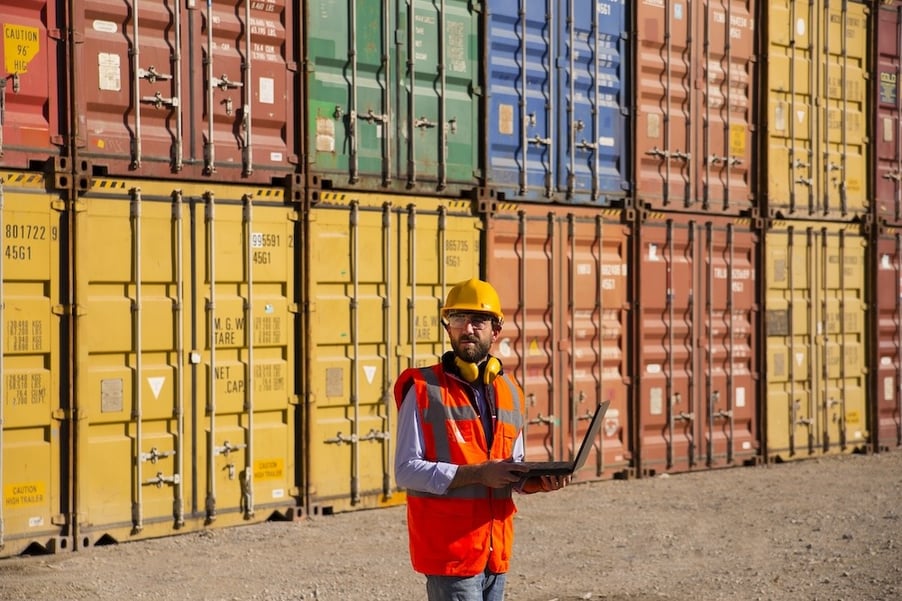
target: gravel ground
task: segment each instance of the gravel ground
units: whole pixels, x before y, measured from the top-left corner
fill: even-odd
[[[902,599],[902,451],[877,455],[828,457],[799,462],[622,481],[575,484],[557,493],[518,498],[517,538],[507,601],[545,601],[758,600],[889,601]],[[297,522],[269,523],[91,549],[52,556],[18,557],[0,560],[0,600],[289,600],[414,600],[424,598],[422,578],[411,571],[407,555],[404,507],[313,517]]]

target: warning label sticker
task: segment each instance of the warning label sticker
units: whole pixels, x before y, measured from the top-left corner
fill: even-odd
[[[28,64],[36,55],[40,49],[40,36],[38,28],[28,26],[12,24],[4,24],[3,29],[5,65],[7,73],[20,74],[26,73]]]

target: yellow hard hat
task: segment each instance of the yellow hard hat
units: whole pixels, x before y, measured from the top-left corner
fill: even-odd
[[[442,319],[446,319],[449,314],[456,311],[468,311],[488,313],[494,316],[500,324],[504,321],[498,292],[488,283],[475,278],[464,281],[460,282],[451,288],[441,312]]]

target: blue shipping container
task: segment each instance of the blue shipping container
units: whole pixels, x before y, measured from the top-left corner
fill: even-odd
[[[566,2],[513,2],[490,0],[486,16],[487,144],[487,186],[503,199],[538,202],[560,202],[606,206],[621,202],[629,195],[628,74],[627,5],[621,0],[570,0]]]

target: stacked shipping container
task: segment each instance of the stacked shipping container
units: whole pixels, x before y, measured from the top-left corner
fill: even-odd
[[[871,292],[866,282],[871,198],[866,165],[868,132],[867,107],[868,87],[869,9],[863,2],[768,3],[761,40],[766,73],[760,90],[768,95],[760,117],[762,161],[766,167],[760,186],[765,210],[763,305],[765,314],[764,343],[767,350],[766,380],[760,396],[766,418],[766,454],[769,459],[785,460],[863,449],[870,441],[865,392],[867,388],[869,331],[867,311]]]
[[[902,305],[902,247],[899,242],[902,231],[902,98],[899,88],[902,77],[902,0],[883,1],[875,10],[874,68],[872,73],[874,110],[873,135],[873,165],[871,185],[874,191],[873,207],[875,219],[873,250],[871,254],[871,275],[875,292],[871,331],[875,339],[872,345],[873,386],[868,390],[873,414],[869,422],[877,449],[890,449],[902,446]]]
[[[80,4],[4,2],[0,68],[0,228],[3,232],[0,319],[0,554],[68,549],[267,519],[404,503],[393,477],[394,376],[406,367],[433,364],[448,345],[437,315],[450,285],[477,274],[500,289],[507,322],[494,351],[527,392],[527,451],[530,458],[569,459],[582,436],[591,408],[602,399],[613,403],[581,481],[704,469],[902,445],[902,274],[902,152],[899,91],[902,0],[834,3],[580,0],[537,2],[357,3],[356,1]]]
[[[755,69],[755,2],[732,1],[701,4],[647,1],[636,4],[635,196],[638,209],[632,270],[636,312],[633,322],[635,385],[633,400],[635,467],[642,475],[739,465],[757,460],[760,440],[759,413],[755,388],[759,375],[758,340],[755,334],[759,316],[756,283],[760,269],[756,249],[760,243],[753,177],[758,172],[752,147]]]

